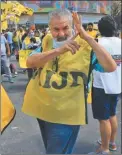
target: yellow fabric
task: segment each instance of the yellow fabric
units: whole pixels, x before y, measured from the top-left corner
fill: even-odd
[[[16,23],[19,23],[20,18],[19,18],[15,16],[11,16],[9,19],[11,20],[9,21],[12,21]]]
[[[87,103],[91,104],[92,102],[91,89],[90,92],[88,94]]]
[[[19,64],[21,68],[28,68],[26,64],[27,59],[29,55],[32,51],[33,50],[20,50],[19,53]]]
[[[1,30],[6,30],[8,28],[8,24],[6,19],[5,21],[1,22]]]
[[[30,38],[27,36],[24,40],[25,45],[29,45],[31,42],[30,43]]]
[[[76,53],[75,55],[72,55],[71,52],[68,52],[59,56],[58,59],[58,70],[57,72],[52,69],[53,63],[53,61],[48,62],[41,71],[39,69],[39,73],[35,76],[35,78],[31,80],[26,90],[24,101],[22,109],[23,112],[31,116],[50,122],[63,124],[80,125],[86,124],[86,110],[85,105],[86,107],[84,96],[84,88],[83,81],[82,77],[74,78],[73,77],[74,74],[81,74],[82,71],[87,77],[88,75],[90,61],[91,47],[83,40],[81,40],[79,36],[74,40],[81,45],[80,49]],[[48,47],[46,47],[42,49],[46,52],[47,48]]]
[[[93,30],[91,31],[87,31],[88,34],[94,38],[96,37],[97,33],[97,31]]]
[[[2,132],[5,127],[10,123],[13,118],[15,114],[15,109],[12,103],[3,87],[1,85],[1,120],[0,131]]]
[[[14,41],[12,42],[18,42],[19,40],[18,35],[14,36],[13,36],[12,40]]]
[[[25,13],[31,16],[33,15],[33,9],[26,7]]]
[[[42,42],[42,46],[44,50],[42,51],[47,51],[51,49],[52,47],[53,41],[52,40],[52,36],[49,32],[43,39]]]
[[[5,21],[6,19],[6,14],[2,14],[1,17],[1,22]]]
[[[21,39],[25,32],[24,29],[22,32],[18,31],[18,33],[17,31],[20,42],[22,42]]]
[[[20,50],[19,53],[19,64],[21,68],[28,68],[26,64],[27,59],[29,55],[32,51],[33,50]],[[30,38],[28,37],[27,36],[24,40],[24,42],[26,46],[30,44],[31,42],[30,43]]]

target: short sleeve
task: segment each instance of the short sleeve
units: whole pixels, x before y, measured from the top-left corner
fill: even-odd
[[[41,53],[42,49],[42,47],[40,47],[36,49],[31,52],[29,56],[31,56],[35,54]]]

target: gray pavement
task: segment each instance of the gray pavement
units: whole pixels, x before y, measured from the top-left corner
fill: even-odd
[[[16,117],[0,137],[0,154],[4,154],[19,155],[34,155],[45,154],[44,146],[42,140],[42,139],[36,119],[28,116],[21,112],[22,102],[23,104],[23,98],[27,82],[27,75],[19,71],[18,77],[15,78],[15,83],[11,84],[7,82],[3,82],[3,85],[6,90],[16,109]],[[98,122],[92,118],[92,115],[91,106],[89,103],[88,108],[89,124],[81,127],[78,137],[77,142],[74,149],[74,154],[86,154],[92,151],[96,148],[96,141],[99,137],[99,129]],[[116,141],[118,149],[116,153],[111,153],[114,154],[121,154],[121,106],[120,101],[119,101],[117,109],[117,113],[119,125],[117,139]],[[15,64],[15,60],[13,57],[13,61]]]

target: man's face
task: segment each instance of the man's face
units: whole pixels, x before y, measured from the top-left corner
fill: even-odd
[[[60,19],[56,18],[52,18],[50,24],[50,31],[54,39],[56,39],[56,41],[64,41],[68,39],[68,38],[72,36],[72,28],[71,21],[70,21],[65,17],[63,18],[58,18]]]
[[[88,30],[91,31],[93,30],[93,26],[92,25],[88,25]]]
[[[34,36],[34,34],[33,30],[30,30],[29,34],[28,34],[30,38]]]

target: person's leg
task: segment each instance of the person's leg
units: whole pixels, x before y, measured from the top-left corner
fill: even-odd
[[[12,63],[11,62],[10,67],[11,69],[13,74],[15,75],[13,76],[17,76],[17,72],[16,65]]]
[[[110,107],[110,117],[111,115],[110,119],[111,129],[112,130],[111,135],[109,149],[112,151],[116,151],[117,149],[116,143],[115,143],[117,132],[118,127],[118,123],[116,113],[116,109],[119,97],[119,95],[111,95],[110,98],[111,102]]]
[[[9,82],[13,83],[12,76],[10,69],[10,65],[9,60],[7,57],[8,56],[2,56],[1,59],[1,63],[3,66],[5,70],[5,74],[6,74],[9,80]]]
[[[46,130],[45,121],[43,121],[39,119],[37,119],[41,133],[44,144],[46,150],[47,147],[47,143]]]
[[[93,88],[92,91],[92,106],[93,116],[94,118],[99,120],[100,126],[100,130],[101,140],[102,142],[100,151],[110,152],[109,151],[109,143],[111,135],[111,127],[109,119],[110,117],[110,102],[108,96],[109,95],[106,95],[103,89]]]
[[[117,134],[118,124],[116,114],[115,116],[111,116],[110,118],[111,128],[112,129],[110,141],[112,143],[116,142],[115,141],[115,139]]]
[[[13,54],[12,49],[12,44],[9,44],[10,52],[11,56]]]
[[[77,139],[80,127],[80,126],[75,127],[77,126],[75,126],[73,130],[72,135],[70,138],[69,142],[68,142],[66,147],[64,151],[65,154],[71,154],[73,151],[74,146]]]
[[[44,123],[42,124],[44,125],[40,125],[41,129],[42,135],[46,149],[46,154],[71,154],[79,131],[80,126],[65,125],[61,124],[58,124],[46,122]]]
[[[111,127],[109,119],[107,120],[102,120],[98,121],[100,122],[100,130],[101,140],[102,144],[101,145],[101,149],[106,152],[109,152],[109,145],[111,134]]]

